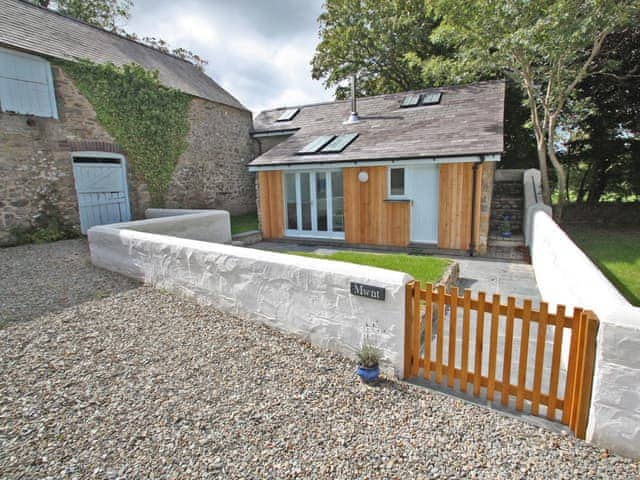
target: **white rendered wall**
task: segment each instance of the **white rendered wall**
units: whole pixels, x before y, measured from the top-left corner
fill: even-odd
[[[596,363],[587,436],[587,440],[599,446],[631,457],[640,458],[640,308],[634,307],[624,298],[602,273],[551,218],[544,208],[533,207],[531,214],[530,250],[538,286],[543,299],[552,304],[563,304],[569,307],[578,306],[592,310],[596,313],[600,321],[597,340]]]
[[[405,284],[413,278],[403,273],[327,260],[309,258],[178,238],[131,230],[126,224],[93,227],[88,234],[92,262],[96,265],[143,281],[174,292],[194,297],[200,302],[214,305],[217,309],[239,317],[264,323],[287,333],[298,335],[319,346],[352,356],[365,339],[381,349],[386,364],[392,366],[396,375],[402,376],[403,361]],[[350,281],[386,288],[386,300],[382,302],[350,294]]]
[[[115,230],[126,229],[175,237],[209,242],[226,243],[231,242],[231,236],[230,217],[228,211],[218,210],[180,210],[158,209],[148,209],[145,213],[148,219],[108,225]]]

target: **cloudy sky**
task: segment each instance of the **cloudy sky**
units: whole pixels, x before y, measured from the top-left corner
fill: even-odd
[[[172,47],[182,47],[192,51],[209,61],[204,70],[254,113],[265,108],[323,101],[331,99],[331,93],[325,90],[321,82],[311,79],[310,62],[318,40],[317,18],[321,11],[323,0],[191,0],[177,2],[173,0],[135,0],[130,20],[124,25],[126,30],[142,36],[156,36],[168,41]]]

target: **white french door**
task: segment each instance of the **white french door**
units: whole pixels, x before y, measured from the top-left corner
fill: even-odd
[[[290,173],[284,173],[285,203],[285,232],[287,236],[344,239],[344,215],[342,170],[321,170]]]

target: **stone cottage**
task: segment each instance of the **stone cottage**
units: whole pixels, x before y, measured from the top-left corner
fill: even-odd
[[[234,214],[255,211],[255,192],[253,175],[245,167],[254,155],[250,132],[252,125],[252,114],[233,96],[191,63],[115,34],[19,0],[0,0],[0,155],[0,244],[9,237],[8,231],[15,226],[31,227],[48,207],[54,206],[64,223],[85,229],[94,224],[139,218],[150,204],[149,188],[142,179],[131,174],[126,152],[98,121],[94,107],[81,93],[72,79],[56,61],[85,59],[97,64],[113,63],[118,66],[135,63],[150,71],[157,71],[161,84],[189,94],[189,129],[186,148],[179,158],[165,196],[165,206],[171,208],[223,208]]]

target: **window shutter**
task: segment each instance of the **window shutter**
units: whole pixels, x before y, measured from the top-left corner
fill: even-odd
[[[44,59],[21,53],[14,53],[4,49],[0,49],[0,107],[2,111],[46,117],[58,118],[52,77],[49,63]]]

